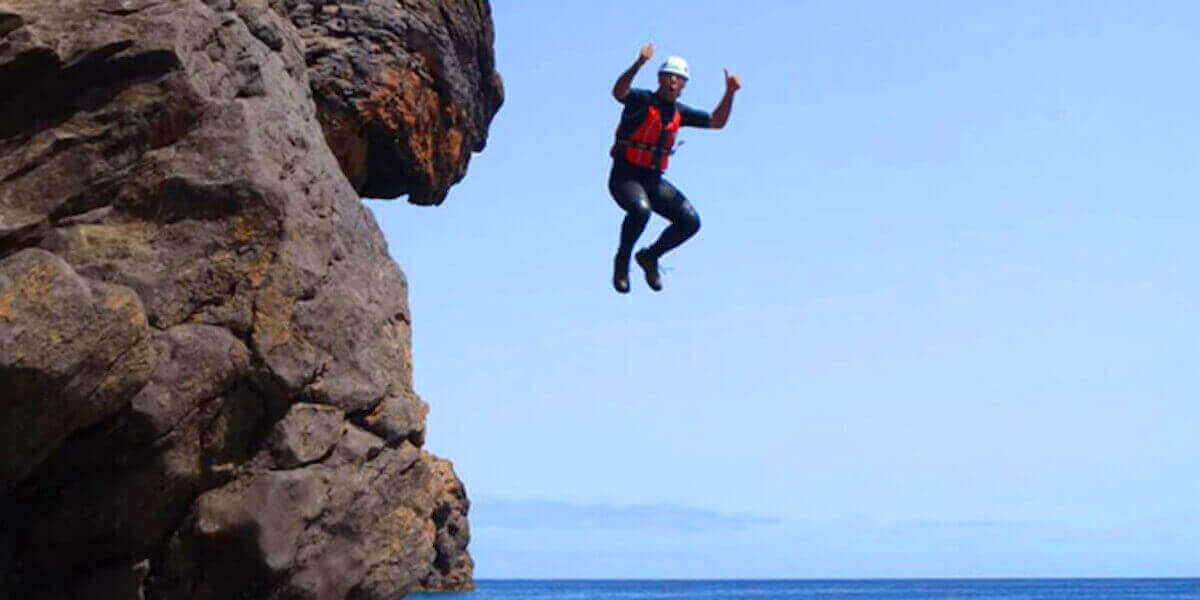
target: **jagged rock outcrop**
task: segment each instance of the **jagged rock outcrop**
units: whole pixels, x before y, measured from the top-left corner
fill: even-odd
[[[351,2],[333,3],[323,0],[283,0],[277,3],[299,28],[304,40],[318,113],[330,145],[355,188],[366,197],[393,197],[405,194],[416,204],[441,204],[449,187],[463,177],[470,152],[483,150],[488,125],[503,99],[502,85],[494,67],[489,5],[483,0],[399,0],[403,10],[397,11],[395,2]]]
[[[392,598],[414,590],[470,587],[466,494],[448,462],[424,452],[426,404],[413,392],[406,282],[358,195],[408,195],[413,203],[436,204],[463,174],[471,150],[479,150],[503,94],[492,61],[490,9],[486,1],[128,0],[0,0],[0,440],[0,598]]]

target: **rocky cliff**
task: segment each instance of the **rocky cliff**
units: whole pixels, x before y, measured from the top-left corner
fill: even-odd
[[[413,391],[406,284],[360,194],[437,205],[464,173],[471,152],[480,150],[503,93],[493,64],[490,6],[483,0],[0,0],[0,441],[0,598],[94,599],[389,598],[421,588],[462,588],[470,585],[466,494],[448,462],[423,451],[427,407]]]

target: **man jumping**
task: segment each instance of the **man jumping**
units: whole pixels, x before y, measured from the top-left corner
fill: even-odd
[[[669,57],[658,70],[658,90],[630,89],[636,72],[653,56],[653,43],[643,46],[635,63],[618,78],[612,90],[613,96],[624,105],[611,154],[614,160],[609,182],[609,189],[616,202],[626,213],[621,230],[620,242],[614,262],[613,285],[620,294],[629,292],[629,264],[633,247],[649,221],[651,210],[672,222],[654,244],[638,251],[634,257],[645,273],[647,283],[655,292],[663,289],[657,261],[662,255],[683,243],[700,229],[699,216],[683,194],[663,177],[679,128],[685,126],[720,129],[727,123],[736,91],[741,87],[741,79],[725,70],[725,92],[719,104],[711,114],[677,102],[688,80],[689,70],[686,61],[676,56]]]

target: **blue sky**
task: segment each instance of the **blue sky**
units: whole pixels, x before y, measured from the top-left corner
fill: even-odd
[[[416,388],[430,404],[428,448],[453,460],[474,501],[472,549],[479,577],[1184,576],[1200,565],[1200,312],[1199,151],[1200,7],[1186,2],[759,2],[751,3],[615,1],[589,4],[515,1],[493,3],[497,59],[508,96],[491,129],[488,146],[438,209],[370,201],[411,287]],[[658,53],[635,85],[651,88],[653,66],[672,53],[689,59],[693,75],[681,101],[711,111],[719,99],[726,65],[745,80],[726,130],[688,130],[668,176],[696,205],[704,225],[698,236],[667,257],[666,290],[653,295],[636,276],[632,294],[618,297],[608,283],[621,213],[607,193],[608,151],[620,106],[608,95],[613,82],[651,35]],[[664,225],[656,216],[642,239],[648,245]]]

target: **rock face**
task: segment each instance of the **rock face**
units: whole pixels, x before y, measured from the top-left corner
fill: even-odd
[[[494,68],[490,8],[485,0],[399,0],[402,10],[396,11],[396,2],[368,1],[333,3],[323,0],[285,0],[277,3],[302,32],[318,113],[329,143],[354,187],[366,197],[393,197],[408,193],[411,203],[440,205],[451,185],[462,178],[470,152],[483,150],[488,124],[502,102],[503,93],[500,79]]]
[[[413,391],[406,282],[358,195],[408,196],[415,203],[436,205],[464,174],[470,151],[481,149],[502,93],[492,58],[490,9],[485,0],[271,0],[0,0],[0,440],[0,599],[5,598],[390,598],[419,589],[464,589],[471,585],[466,496],[449,463],[423,451],[427,407]]]

